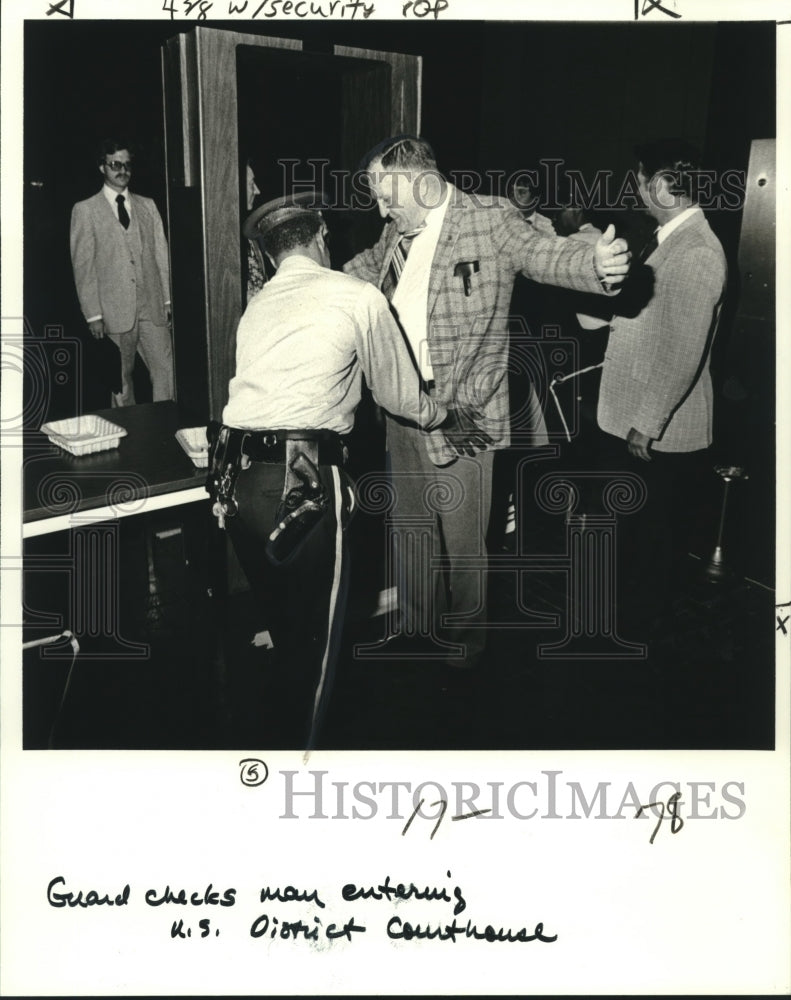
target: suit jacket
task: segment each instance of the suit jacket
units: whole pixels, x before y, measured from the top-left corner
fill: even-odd
[[[675,229],[645,261],[654,273],[653,293],[647,304],[632,318],[613,316],[601,382],[598,412],[598,424],[604,431],[625,439],[632,427],[655,440],[652,447],[658,451],[685,452],[706,448],[712,441],[713,397],[709,366],[709,357],[727,281],[727,267],[722,247],[701,212],[696,212]]]
[[[159,325],[166,324],[165,302],[170,301],[168,252],[161,218],[153,200],[137,194],[132,195],[131,223],[128,230],[124,230],[101,189],[97,194],[74,205],[71,218],[70,243],[75,284],[82,311],[86,319],[102,315],[108,332],[119,333],[127,332],[135,325],[139,303],[146,302],[149,319]]]
[[[503,198],[472,196],[449,185],[450,199],[431,266],[427,307],[427,335],[438,400],[445,404],[470,406],[481,414],[480,426],[494,439],[494,447],[506,447],[510,442],[507,368],[509,307],[516,273],[522,273],[534,280],[577,290],[602,293],[602,287],[594,270],[592,246],[540,233],[529,227],[514,206]],[[387,224],[374,247],[357,255],[345,265],[344,270],[382,287],[398,235],[395,225]],[[430,431],[427,440],[428,455],[439,465],[455,457],[440,431]],[[469,275],[469,295],[465,291],[464,275],[455,271],[459,264],[478,269]]]

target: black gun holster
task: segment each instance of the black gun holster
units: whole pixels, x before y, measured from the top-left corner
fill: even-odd
[[[318,465],[322,458],[336,460],[346,452],[336,435],[329,443],[325,433],[302,431],[276,432],[248,431],[227,426],[215,421],[208,424],[209,460],[206,488],[213,502],[213,512],[221,529],[225,527],[225,518],[235,516],[239,510],[235,492],[238,475],[254,461],[284,465],[284,481],[282,494],[266,546],[267,557],[274,565],[284,565],[292,560],[307,537],[329,509],[329,497],[321,481]]]

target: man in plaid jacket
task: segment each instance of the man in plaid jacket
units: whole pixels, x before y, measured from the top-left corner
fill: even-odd
[[[725,254],[696,200],[696,178],[700,175],[699,152],[684,140],[666,139],[637,147],[639,191],[647,211],[658,227],[640,256],[640,267],[650,269],[651,296],[644,305],[612,317],[601,382],[598,413],[604,468],[634,472],[644,480],[647,495],[642,509],[619,523],[620,569],[626,573],[621,611],[646,636],[659,625],[669,599],[673,559],[687,553],[684,536],[690,524],[694,481],[705,469],[704,458],[712,442],[713,396],[708,361],[726,288],[727,274]],[[631,298],[624,288],[624,304]]]
[[[467,416],[468,433],[423,432],[387,416],[387,438],[392,484],[397,497],[393,518],[406,526],[432,519],[431,540],[408,561],[403,551],[397,566],[401,630],[393,639],[394,652],[404,647],[405,635],[427,639],[433,655],[444,655],[451,666],[474,666],[485,646],[487,621],[486,604],[485,539],[491,503],[493,451],[510,443],[507,370],[509,305],[516,274],[572,289],[602,293],[623,279],[628,270],[629,250],[611,226],[595,246],[545,235],[526,225],[517,208],[502,198],[473,196],[457,189],[440,176],[430,145],[418,136],[400,136],[383,141],[366,157],[365,168],[382,216],[390,218],[375,246],[355,256],[343,269],[380,287],[389,298],[426,387],[436,399]],[[434,553],[448,556],[448,573],[421,571]],[[490,441],[481,449],[479,428]],[[473,556],[473,566],[458,563]]]

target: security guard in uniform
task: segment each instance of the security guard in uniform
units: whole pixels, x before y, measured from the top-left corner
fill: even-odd
[[[272,610],[272,639],[283,657],[276,717],[292,719],[295,745],[312,748],[327,696],[343,623],[348,564],[342,533],[353,505],[353,484],[344,470],[345,437],[352,429],[364,375],[376,402],[389,413],[428,430],[441,428],[454,448],[484,447],[488,436],[422,391],[417,372],[384,296],[372,284],[330,269],[327,226],[320,210],[322,195],[316,191],[271,200],[251,213],[243,229],[248,238],[260,237],[276,274],[250,301],[237,329],[236,374],[231,380],[222,426],[210,428],[211,452],[207,485],[220,523],[226,527],[251,586]]]

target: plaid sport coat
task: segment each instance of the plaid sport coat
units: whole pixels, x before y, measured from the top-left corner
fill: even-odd
[[[654,273],[653,295],[633,319],[616,315],[612,319],[601,382],[597,419],[603,431],[625,439],[632,427],[653,439],[652,448],[658,451],[685,452],[706,448],[712,441],[713,396],[709,367],[709,358],[727,282],[727,267],[724,253],[702,212],[696,212],[669,234],[645,261]]]
[[[594,269],[593,246],[541,233],[529,226],[511,203],[503,198],[467,194],[448,184],[450,199],[431,266],[427,305],[427,328],[428,344],[436,386],[435,397],[445,405],[470,407],[480,414],[479,425],[493,438],[495,448],[507,447],[510,439],[507,367],[509,306],[516,274],[521,272],[533,280],[587,292],[602,293],[603,289]],[[393,224],[386,224],[375,246],[353,257],[343,269],[381,288],[399,234]],[[427,449],[432,461],[442,465],[456,457],[440,430],[426,432]]]

